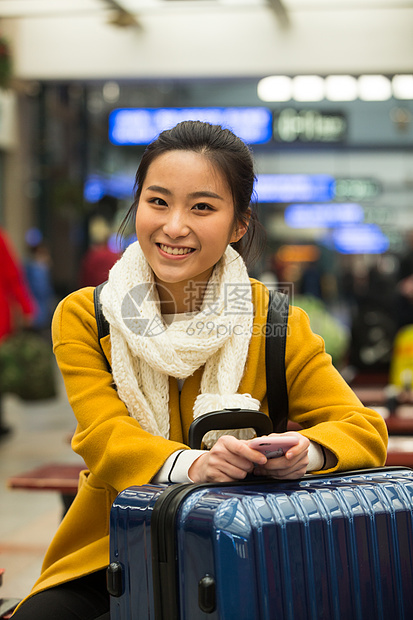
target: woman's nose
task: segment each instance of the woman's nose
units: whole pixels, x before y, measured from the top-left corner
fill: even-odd
[[[169,238],[174,239],[187,236],[189,234],[190,230],[186,220],[186,214],[178,210],[172,209],[167,215],[166,221],[163,226],[163,231]]]

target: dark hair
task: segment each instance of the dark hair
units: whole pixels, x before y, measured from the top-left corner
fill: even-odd
[[[136,212],[142,189],[149,167],[156,158],[165,153],[176,150],[182,150],[191,151],[205,155],[223,174],[227,182],[233,197],[235,211],[234,220],[241,223],[248,223],[248,230],[240,240],[232,245],[240,254],[246,262],[250,264],[258,259],[263,250],[265,243],[265,233],[251,204],[255,179],[253,158],[250,150],[244,142],[228,129],[224,129],[219,125],[214,125],[199,121],[183,121],[171,129],[163,131],[145,150],[136,174],[134,190],[134,200],[120,227],[120,234],[124,231]]]

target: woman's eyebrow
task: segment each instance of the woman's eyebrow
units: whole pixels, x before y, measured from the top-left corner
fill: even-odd
[[[189,198],[193,199],[205,197],[213,198],[221,200],[225,200],[222,197],[214,192],[207,190],[202,190],[194,192],[187,194]],[[161,186],[156,185],[152,185],[145,188],[147,192],[148,191],[163,193],[165,195],[172,195],[172,192],[168,189]]]
[[[214,198],[222,200],[224,199],[219,195],[214,192],[206,190],[203,190],[199,191],[193,192],[188,195],[191,198],[200,198],[205,197]]]
[[[146,188],[146,191],[160,192],[166,195],[171,195],[172,193],[171,191],[166,188],[163,188],[162,186],[154,185],[153,185]]]

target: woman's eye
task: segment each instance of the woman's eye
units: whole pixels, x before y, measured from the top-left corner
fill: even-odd
[[[154,204],[157,206],[166,206],[166,202],[161,198],[153,198],[148,201],[152,204]]]
[[[194,209],[200,211],[212,211],[213,209],[208,204],[204,203],[199,203],[193,206]]]

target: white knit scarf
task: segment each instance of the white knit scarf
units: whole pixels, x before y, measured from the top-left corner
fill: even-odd
[[[194,418],[205,413],[229,407],[237,407],[258,410],[261,403],[247,394],[236,394],[245,368],[253,323],[253,309],[251,287],[245,263],[230,245],[214,269],[207,286],[200,311],[187,319],[174,322],[168,326],[162,321],[159,299],[152,271],[137,241],[129,246],[121,258],[110,271],[108,281],[100,294],[103,312],[110,325],[112,372],[119,396],[141,427],[152,434],[169,438],[169,376],[184,379],[190,376],[201,366],[205,365],[199,393],[194,406]],[[210,436],[210,444],[220,433]]]

